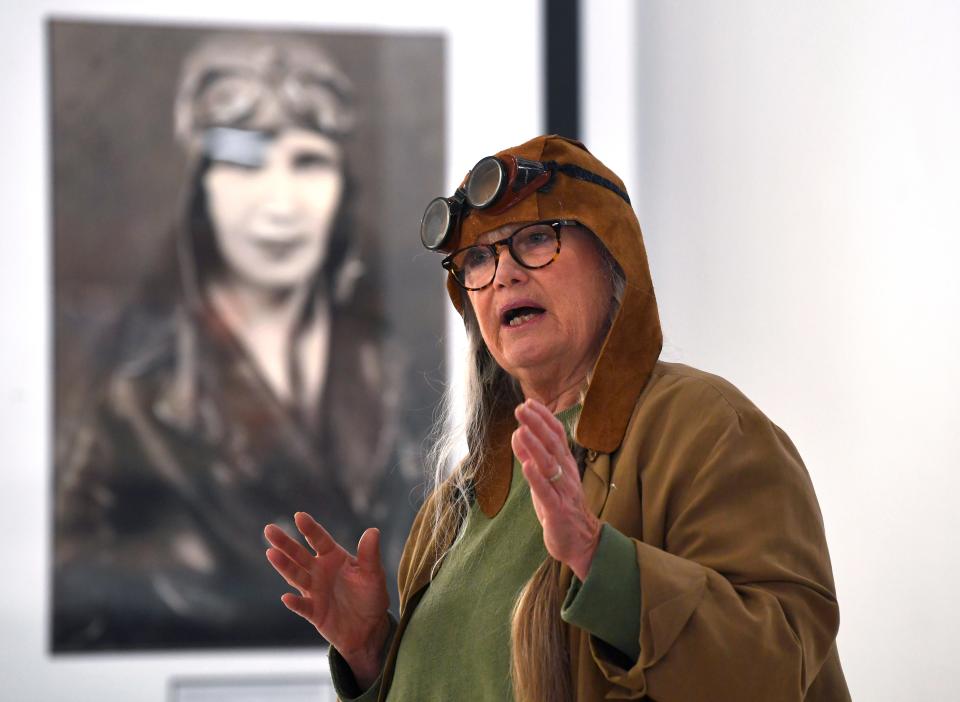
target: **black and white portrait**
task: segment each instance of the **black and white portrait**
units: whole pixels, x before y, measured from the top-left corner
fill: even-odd
[[[55,360],[53,650],[61,651],[310,645],[318,639],[313,627],[284,610],[278,598],[289,589],[265,561],[262,528],[268,521],[288,526],[299,509],[318,515],[339,543],[355,545],[365,527],[380,527],[386,572],[393,572],[422,491],[422,445],[442,388],[442,281],[418,245],[419,209],[443,184],[443,39],[437,36],[140,26],[53,20],[49,26]]]

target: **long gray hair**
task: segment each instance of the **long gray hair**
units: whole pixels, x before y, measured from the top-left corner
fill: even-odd
[[[519,383],[498,365],[484,343],[477,318],[466,293],[461,290],[468,352],[465,418],[460,426],[451,426],[447,419],[456,400],[447,392],[444,416],[439,417],[434,430],[430,459],[434,474],[432,487],[435,491],[446,481],[451,500],[437,500],[432,520],[433,542],[439,545],[450,544],[448,551],[454,547],[474,498],[473,487],[479,469],[485,459],[492,419],[510,412],[524,399]],[[562,600],[559,588],[559,563],[548,556],[521,591],[513,611],[511,627],[512,647],[511,672],[516,699],[530,702],[547,699],[561,701],[571,699],[568,652],[559,613]],[[624,271],[597,237],[584,228],[592,237],[601,257],[604,272],[610,283],[611,297],[604,333],[608,330],[620,309],[626,284]],[[571,448],[580,465],[582,476],[584,449],[574,444]],[[468,455],[450,472],[465,439]],[[438,552],[434,573],[446,552]],[[581,401],[589,383],[589,377],[584,379]]]

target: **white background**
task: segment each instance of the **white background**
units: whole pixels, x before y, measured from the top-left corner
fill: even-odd
[[[943,700],[960,698],[953,589],[958,577],[960,430],[960,282],[960,6],[948,0],[879,2],[687,1],[584,0],[585,143],[628,181],[647,241],[666,339],[664,356],[719,373],[741,388],[792,437],[807,462],[824,514],[841,606],[840,653],[855,700]],[[448,183],[450,187],[480,156],[526,139],[541,129],[537,2],[531,0],[460,6],[448,2],[363,2],[364,11],[326,3],[273,2],[251,10],[236,3],[141,2],[135,15],[124,4],[74,1],[4,9],[0,34],[3,155],[4,273],[0,278],[0,439],[6,458],[0,477],[0,652],[3,700],[163,700],[170,674],[314,674],[325,666],[321,655],[265,652],[51,658],[46,651],[49,477],[49,274],[44,15],[51,14],[106,18],[444,30],[449,38]],[[486,92],[482,76],[504,76],[513,56],[487,42],[502,37],[506,17],[515,35],[534,44],[522,56],[532,66]]]
[[[840,654],[854,700],[960,700],[958,628],[960,437],[960,4],[949,1],[670,1],[585,0],[585,142],[613,168],[626,174],[647,243],[665,336],[664,356],[717,373],[732,381],[791,436],[806,461],[823,511],[841,607]]]

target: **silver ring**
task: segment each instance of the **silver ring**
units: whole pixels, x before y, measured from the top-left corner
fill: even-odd
[[[555,474],[548,478],[549,482],[553,483],[559,480],[563,475],[563,471],[561,466],[557,463],[557,471]]]

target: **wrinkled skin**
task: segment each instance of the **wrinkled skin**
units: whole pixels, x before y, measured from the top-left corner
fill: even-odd
[[[389,603],[385,575],[379,551],[379,530],[367,529],[360,538],[356,558],[344,549],[308,514],[299,511],[295,516],[296,526],[313,550],[313,553],[272,523],[265,528],[264,534],[272,546],[266,553],[267,559],[283,578],[301,594],[285,593],[281,599],[285,606],[311,623],[324,638],[340,652],[353,671],[359,685],[365,689],[375,680],[382,666],[382,649],[389,631],[388,607]]]

